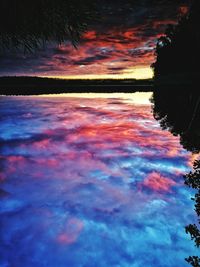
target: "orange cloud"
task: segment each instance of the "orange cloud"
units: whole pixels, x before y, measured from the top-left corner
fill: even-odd
[[[144,76],[142,67],[149,67],[149,73],[144,73],[146,78],[151,77],[150,66],[154,59],[154,48],[157,36],[153,35],[152,37],[141,37],[139,33],[142,30],[138,27],[133,27],[121,31],[117,30],[108,31],[102,34],[98,34],[98,32],[94,30],[89,31],[84,34],[81,42],[77,50],[67,45],[63,45],[56,49],[54,55],[46,62],[45,66],[42,65],[38,67],[43,76],[47,76],[48,73],[55,77],[68,77],[70,78],[84,76],[89,78],[95,75],[99,77],[104,75],[113,75],[119,78],[125,78],[126,76],[130,78],[141,78]],[[137,70],[141,70],[141,74],[139,75],[134,72]]]

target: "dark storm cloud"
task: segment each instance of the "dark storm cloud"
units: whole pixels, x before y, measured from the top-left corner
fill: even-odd
[[[151,50],[149,49],[144,49],[138,48],[140,49],[135,48],[137,49],[133,49],[129,50],[130,55],[134,57],[134,58],[138,57],[142,57],[148,54],[149,53],[151,53]]]
[[[119,27],[125,28],[139,25],[144,24],[144,20],[148,22],[154,20],[162,20],[170,18],[173,18],[177,16],[177,10],[180,6],[185,5],[189,5],[190,0],[175,1],[165,0],[158,0],[154,1],[148,0],[143,0],[133,1],[126,0],[124,1],[108,1],[104,1],[101,3],[102,7],[99,11],[100,15],[104,19],[101,19],[101,23],[96,25],[102,33],[105,29],[108,30],[112,28]]]
[[[108,55],[104,55],[98,54],[94,56],[87,57],[82,60],[76,61],[72,63],[75,65],[89,65],[95,62],[103,60],[109,58],[109,56]]]

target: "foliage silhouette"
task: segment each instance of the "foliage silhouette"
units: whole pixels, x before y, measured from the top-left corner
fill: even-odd
[[[194,171],[189,173],[186,175],[185,176],[185,184],[192,188],[197,190],[194,200],[195,202],[195,210],[198,216],[200,216],[200,160],[196,160],[194,163]],[[185,229],[186,229],[186,233],[189,233],[191,237],[192,240],[194,240],[196,247],[200,248],[200,230],[197,225],[193,224],[189,224]],[[200,265],[200,258],[197,256],[190,256],[190,257],[186,259],[186,261],[195,267],[199,267]],[[200,220],[197,221],[200,223]]]
[[[199,267],[200,265],[200,258],[197,256],[191,256],[187,258],[186,261],[191,264],[191,265],[195,267]]]
[[[159,121],[161,126],[163,130],[168,130],[174,135],[178,135],[180,138],[180,142],[185,149],[194,153],[199,153],[200,151],[200,92],[189,90],[179,90],[173,91],[158,89],[154,91],[152,99],[153,106],[153,110],[154,118]],[[189,173],[185,177],[185,184],[192,188],[197,190],[194,198],[195,204],[195,210],[198,216],[200,216],[200,161],[194,161],[194,171]],[[186,233],[190,234],[192,240],[194,240],[197,247],[200,247],[200,231],[197,225],[191,224],[185,227]],[[200,267],[200,258],[197,256],[191,256],[186,259],[186,261],[195,267]]]
[[[69,40],[76,46],[79,41],[82,32],[86,30],[90,22],[94,20],[95,14],[95,6],[92,0],[48,0],[33,0],[35,1],[27,0],[0,0],[0,46],[1,50],[16,48],[22,48],[26,51],[32,51],[43,46],[46,42],[53,41],[60,44],[66,40]]]
[[[180,135],[180,142],[186,150],[196,153],[200,152],[200,92],[196,91],[184,90],[162,90],[161,88],[154,91],[152,100],[153,106],[153,113],[156,120],[159,120],[161,126],[164,130],[167,129],[175,136]]]
[[[160,37],[158,40],[156,48],[156,62],[152,64],[154,75],[155,81],[159,81],[163,77],[179,77],[180,80],[188,77],[192,74],[199,73],[200,49],[199,51],[200,43],[200,30],[199,26],[200,22],[200,0],[195,0],[191,7],[190,12],[182,17],[177,25],[169,25],[166,30],[165,35]]]
[[[182,17],[177,26],[169,25],[164,36],[161,36],[158,40],[156,50],[157,61],[152,65],[154,72],[154,79],[156,88],[152,100],[154,104],[153,111],[155,119],[159,120],[162,128],[167,129],[174,135],[180,135],[180,142],[184,148],[195,153],[200,153],[200,93],[196,91],[198,85],[194,83],[199,82],[198,76],[199,74],[199,68],[198,66],[200,58],[200,30],[199,26],[200,18],[200,0],[195,0],[192,5],[189,13]],[[194,200],[195,202],[195,210],[198,216],[200,216],[200,161],[194,161],[194,171],[186,175],[185,176],[185,184],[197,190]],[[196,246],[200,248],[200,232],[199,225],[191,224],[185,227],[186,233],[190,234],[192,240],[194,240]],[[195,267],[200,267],[200,258],[197,256],[191,256],[186,259],[186,261]],[[190,90],[179,90],[171,85],[183,85],[187,86],[189,80]],[[170,85],[174,88],[168,87]]]
[[[158,89],[154,91],[152,99],[153,107],[153,114],[155,119],[159,121],[161,126],[163,130],[169,130],[172,134],[180,137],[180,142],[185,149],[194,153],[200,153],[200,92],[189,90],[181,90],[173,91]],[[198,216],[200,216],[200,160],[194,162],[194,171],[189,173],[184,176],[185,180],[185,184],[192,188],[197,190],[197,191],[193,200],[195,201],[195,210]],[[200,230],[197,225],[191,224],[185,227],[186,233],[190,234],[192,240],[194,240],[197,247],[200,247]],[[186,261],[195,267],[200,267],[200,258],[197,256],[191,256],[186,259]]]

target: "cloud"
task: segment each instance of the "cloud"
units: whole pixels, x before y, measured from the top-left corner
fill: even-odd
[[[132,266],[160,266],[172,267],[175,261],[178,266],[184,266],[184,257],[198,253],[183,228],[195,218],[190,190],[183,185],[182,175],[190,170],[193,157],[180,146],[178,138],[159,128],[158,122],[154,120],[150,105],[135,105],[133,94],[124,98],[61,98],[24,97],[20,98],[5,98],[0,107],[2,118],[0,126],[0,164],[2,175],[0,179],[0,210],[1,216],[0,265],[5,266],[66,266],[75,267],[80,265],[89,266],[93,264],[100,267],[119,265],[123,267]],[[168,255],[165,260],[162,255]]]
[[[104,59],[108,59],[109,57],[108,55],[96,54],[97,55],[87,57],[81,60],[73,62],[74,65],[90,65],[96,62],[104,60]]]
[[[77,242],[77,240],[80,234],[83,229],[84,225],[82,221],[80,219],[74,218],[70,218],[66,223],[66,225],[64,227],[63,232],[59,233],[59,235],[57,237],[57,241],[62,244],[64,245],[67,244],[71,244],[75,242]]]
[[[82,75],[96,74],[100,75],[107,74],[123,74],[130,68],[138,68],[138,66],[149,66],[153,63],[155,55],[153,49],[155,46],[157,38],[164,33],[167,24],[176,23],[178,18],[178,14],[185,12],[189,6],[189,1],[156,1],[136,1],[132,2],[128,1],[123,2],[119,1],[115,1],[105,2],[105,6],[101,3],[98,8],[100,22],[90,25],[90,29],[83,36],[80,44],[77,49],[73,48],[69,43],[56,47],[55,44],[48,45],[46,51],[40,51],[32,55],[25,55],[19,52],[16,56],[10,55],[2,55],[0,59],[0,75],[42,75],[55,76]],[[114,68],[113,67],[117,68],[117,72]]]
[[[177,184],[172,180],[166,177],[162,176],[159,173],[153,172],[146,177],[143,183],[143,186],[155,191],[162,192],[171,192],[171,187]]]

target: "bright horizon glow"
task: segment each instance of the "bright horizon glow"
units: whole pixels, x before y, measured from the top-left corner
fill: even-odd
[[[118,79],[148,79],[153,77],[153,70],[149,67],[136,67],[138,68],[133,67],[125,70],[123,73],[119,74],[89,74],[71,75],[61,75],[63,74],[57,75],[42,75],[41,77],[51,78],[70,79],[74,80],[75,79]]]
[[[106,98],[119,98],[125,100],[125,102],[129,102],[133,104],[149,105],[150,103],[150,99],[152,95],[152,92],[136,92],[134,93],[72,93],[52,94],[47,94],[35,96],[34,97],[46,97],[44,98],[53,97],[60,98],[64,97],[77,98],[89,98],[93,99]],[[24,97],[32,97],[34,96],[21,96]]]

